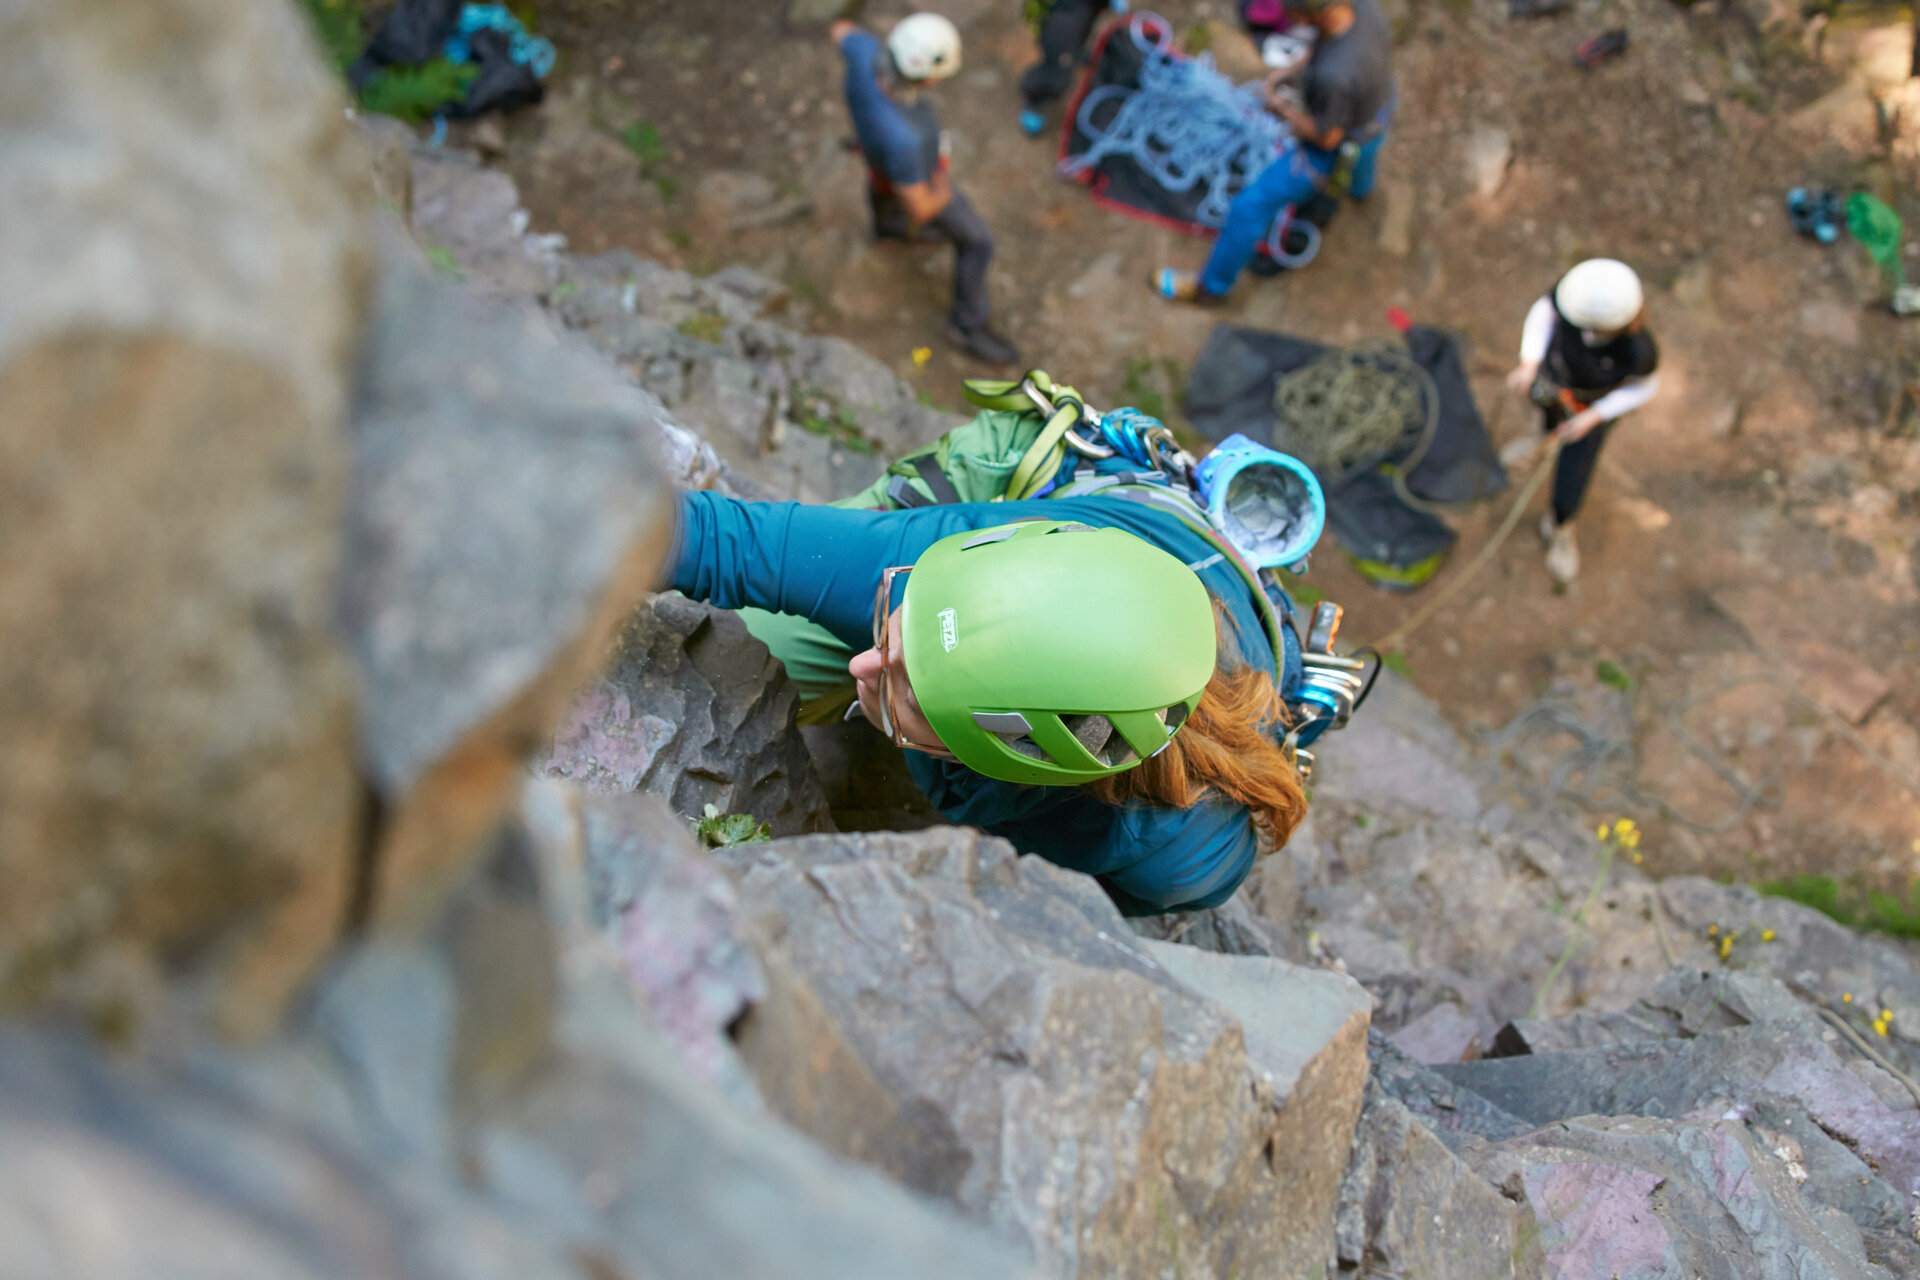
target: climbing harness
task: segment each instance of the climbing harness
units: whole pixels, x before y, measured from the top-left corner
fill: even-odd
[[[1409,507],[1430,512],[1435,507],[1409,492],[1405,477],[1423,461],[1439,425],[1440,396],[1430,374],[1398,346],[1383,344],[1333,350],[1278,379],[1272,402],[1286,447],[1322,472],[1337,475],[1336,488],[1401,450],[1411,433],[1413,446],[1391,472],[1396,495]]]
[[[1054,382],[1044,371],[1034,370],[1018,381],[971,380],[964,384],[966,399],[982,408],[1033,412],[1043,417],[1042,429],[1013,472],[1004,498],[1103,496],[1153,505],[1175,516],[1216,549],[1216,558],[1231,565],[1253,595],[1277,663],[1287,650],[1284,631],[1294,626],[1275,605],[1266,576],[1275,563],[1303,563],[1324,522],[1324,499],[1310,470],[1296,461],[1242,439],[1218,462],[1197,463],[1162,423],[1129,407],[1101,413],[1089,408],[1074,389]],[[1364,700],[1380,670],[1377,654],[1370,676],[1365,660],[1332,652],[1341,614],[1338,606],[1324,602],[1317,607],[1305,641],[1293,634],[1303,664],[1300,684],[1286,700],[1291,728],[1282,744],[1305,777],[1310,777],[1314,757],[1307,748],[1326,731],[1343,727]],[[1284,512],[1289,532],[1275,559],[1253,564],[1231,532],[1245,539],[1251,531],[1239,515],[1258,494],[1262,513],[1276,483],[1300,508]],[[1092,463],[1121,457],[1143,469],[1137,472],[1097,471]]]
[[[1078,129],[1092,143],[1086,151],[1060,162],[1060,176],[1077,179],[1110,157],[1130,158],[1150,180],[1171,193],[1205,190],[1193,214],[1195,222],[1216,230],[1224,225],[1233,197],[1266,168],[1292,136],[1290,128],[1267,110],[1263,87],[1257,82],[1239,86],[1216,69],[1209,53],[1188,59],[1174,47],[1172,25],[1158,15],[1142,11],[1129,20],[1128,33],[1143,54],[1136,87],[1115,84],[1099,85],[1085,94],[1077,114]],[[1291,205],[1282,211],[1268,237],[1268,250],[1282,266],[1303,267],[1319,250],[1318,228],[1303,232],[1304,247],[1288,252],[1288,230],[1311,225],[1295,221]]]

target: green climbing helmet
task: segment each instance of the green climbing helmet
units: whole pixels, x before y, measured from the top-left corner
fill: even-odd
[[[1073,785],[1123,772],[1163,749],[1197,704],[1215,669],[1216,633],[1210,597],[1197,575],[1169,553],[1124,530],[1034,519],[951,535],[928,548],[907,577],[902,605],[902,646],[908,678],[927,721],[956,758],[982,775],[1024,784]]]

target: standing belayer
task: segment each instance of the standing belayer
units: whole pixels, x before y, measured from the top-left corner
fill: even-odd
[[[1107,0],[1026,0],[1025,15],[1040,45],[1041,59],[1023,73],[1019,86],[1024,106],[1019,120],[1024,133],[1037,137],[1046,126],[1042,110],[1070,89],[1100,12],[1108,7]]]
[[[1582,261],[1564,275],[1553,290],[1533,303],[1524,323],[1518,365],[1507,375],[1509,389],[1530,397],[1542,409],[1541,435],[1512,441],[1501,456],[1509,465],[1526,460],[1541,439],[1552,437],[1560,442],[1550,507],[1540,526],[1549,573],[1560,583],[1571,583],[1579,573],[1579,556],[1571,524],[1585,497],[1601,450],[1614,422],[1648,402],[1657,391],[1657,345],[1646,327],[1643,288],[1634,269],[1617,260],[1600,258]]]
[[[1164,298],[1205,303],[1227,295],[1284,209],[1303,205],[1318,193],[1364,199],[1374,186],[1377,154],[1385,139],[1394,102],[1390,28],[1377,0],[1300,0],[1288,9],[1318,34],[1311,55],[1298,69],[1277,71],[1267,80],[1268,108],[1290,127],[1292,136],[1268,166],[1234,197],[1208,262],[1200,273],[1163,268],[1154,272],[1153,286]]]
[[[958,71],[961,59],[960,35],[950,20],[937,14],[916,13],[898,22],[883,43],[851,22],[836,21],[829,31],[845,62],[845,95],[858,140],[869,170],[869,193],[876,239],[915,240],[926,232],[948,239],[955,248],[954,289],[947,336],[955,346],[991,364],[1010,365],[1019,361],[1018,348],[990,327],[987,278],[994,244],[986,223],[966,195],[952,186],[940,125],[924,90]]]

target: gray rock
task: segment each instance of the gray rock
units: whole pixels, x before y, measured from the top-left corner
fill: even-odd
[[[355,131],[365,153],[375,199],[406,223],[411,218],[413,207],[413,151],[415,140],[413,129],[395,118],[375,113],[360,113],[355,116]]]
[[[1580,1012],[1557,1019],[1515,1019],[1500,1030],[1487,1056],[1495,1057],[1695,1036],[1707,1031],[1768,1022],[1808,1022],[1815,1018],[1813,1010],[1794,997],[1784,984],[1757,974],[1738,972],[1708,972],[1686,966],[1674,969],[1634,1006],[1617,1013]]]
[[[1463,1150],[1475,1139],[1498,1141],[1529,1131],[1533,1124],[1406,1055],[1377,1030],[1370,1033],[1368,1047],[1371,1086],[1415,1115],[1453,1151]]]
[[[794,991],[766,1026],[758,1009],[743,1022],[739,1040],[771,1106],[812,1134],[925,1192],[949,1199],[1031,1252],[1051,1275],[1146,1274],[1169,1268],[1245,1276],[1319,1276],[1331,1246],[1331,1211],[1363,1085],[1364,997],[1338,975],[1303,972],[1269,959],[1236,959],[1175,947],[1182,970],[1250,1015],[1264,1001],[1269,1010],[1244,1031],[1229,1008],[1175,978],[1162,945],[1138,941],[1094,883],[971,831],[945,828],[908,835],[814,837],[718,851],[771,944],[765,960]]]
[[[384,1153],[416,1160],[443,1162],[450,1156],[449,1110],[454,1028],[455,987],[442,958],[426,948],[373,944],[350,950],[316,986],[311,1017],[312,1030],[335,1056],[362,1117]]]
[[[1803,1109],[1816,1123],[1871,1161],[1890,1185],[1903,1194],[1920,1193],[1920,1111],[1890,1111],[1860,1077],[1847,1069],[1816,1024],[1771,1023],[1703,1034],[1697,1038],[1573,1050],[1436,1067],[1438,1073],[1536,1125],[1581,1115],[1640,1115],[1677,1119],[1699,1111],[1740,1114],[1762,1098],[1787,1099]]]
[[[239,0],[27,0],[7,8],[4,74],[11,98],[0,140],[0,205],[9,212],[0,250],[0,536],[9,568],[0,582],[0,1007],[47,1001],[125,1005],[158,972],[200,979],[210,1012],[233,1031],[257,1034],[277,1020],[290,989],[312,972],[346,909],[358,796],[352,768],[351,673],[328,616],[347,463],[340,431],[369,258],[361,203],[367,183],[336,82],[318,62],[297,8]]]
[[[366,1277],[370,1280],[589,1280],[590,1273],[572,1248],[524,1221],[482,1205],[452,1180],[422,1174],[421,1168],[354,1148],[352,1133],[305,1129],[163,1063],[110,1063],[96,1050],[63,1037],[0,1027],[0,1272],[13,1280],[236,1280],[252,1277]]]
[[[366,345],[354,421],[355,475],[340,612],[360,667],[365,712],[363,751],[367,770],[389,810],[377,859],[373,906],[384,919],[423,918],[439,890],[451,883],[512,792],[526,749],[550,731],[618,625],[653,582],[670,536],[671,514],[655,451],[658,410],[583,346],[556,333],[542,317],[509,309],[430,279],[409,248],[390,246],[376,323]]]
[[[1860,1011],[1854,1022],[1865,1032],[1865,1022],[1882,1008],[1893,1012],[1888,1037],[1876,1043],[1910,1074],[1920,1069],[1920,970],[1913,945],[1855,933],[1817,911],[1785,899],[1764,897],[1745,885],[1725,886],[1700,877],[1676,877],[1660,884],[1660,900],[1684,936],[1703,953],[1703,966],[1724,965],[1773,976],[1806,1001],[1846,1012]],[[1724,963],[1717,957],[1717,943],[1731,938]]]
[[[1367,812],[1382,814],[1408,810],[1434,817],[1472,820],[1481,811],[1477,787],[1466,773],[1465,749],[1437,709],[1407,681],[1390,672],[1383,672],[1363,713],[1340,732],[1330,735],[1316,752],[1315,800],[1337,801]]]
[[[734,614],[673,595],[655,596],[627,620],[598,679],[579,696],[534,768],[549,776],[571,778],[593,791],[644,791],[662,797],[684,818],[698,818],[709,803],[721,811],[752,814],[784,836],[828,827],[825,801],[794,719],[799,694],[777,662]]]
[[[449,259],[458,277],[479,292],[513,298],[530,298],[550,288],[558,279],[557,263],[548,255],[530,249],[527,239],[528,216],[521,206],[517,189],[509,175],[483,167],[477,157],[453,150],[418,148],[412,152],[410,225],[415,236],[445,270]]]
[[[1404,1024],[1390,1036],[1395,1046],[1419,1063],[1457,1062],[1478,1056],[1483,1047],[1480,1042],[1481,1026],[1458,1004],[1448,1001],[1434,1005],[1424,1013]]]
[[[1232,956],[1274,956],[1278,949],[1268,927],[1251,905],[1246,894],[1237,894],[1221,906],[1204,910],[1129,919],[1127,923],[1139,936]]]
[[[542,780],[530,786],[522,816],[541,848],[539,855],[551,881],[570,878],[584,886],[585,898],[576,927],[594,929],[614,943],[632,980],[644,994],[654,1027],[672,1043],[693,1074],[745,1107],[757,1108],[760,1100],[727,1032],[748,1008],[768,998],[768,981],[753,950],[753,936],[729,879],[695,844],[687,824],[658,797],[644,794],[590,793],[556,780]]]
[[[1758,1147],[1746,1127],[1734,1121],[1705,1118],[1676,1121],[1633,1117],[1591,1117],[1550,1126],[1467,1157],[1482,1175],[1526,1199],[1538,1220],[1551,1275],[1649,1280],[1683,1276],[1712,1280],[1864,1280],[1888,1275],[1869,1261],[1844,1215],[1816,1214],[1798,1194],[1788,1162]]]
[[[1375,1085],[1370,1084],[1347,1171],[1341,1183],[1336,1214],[1337,1259],[1344,1268],[1359,1268],[1359,1275],[1387,1274],[1431,1280],[1492,1280],[1496,1277],[1538,1277],[1546,1274],[1532,1211],[1508,1199],[1443,1145],[1414,1114]]]
[[[604,1233],[605,1274],[637,1274],[660,1280],[708,1280],[716,1275],[751,1280],[890,1280],[907,1275],[937,1280],[1034,1280],[1001,1244],[867,1170],[833,1158],[780,1124],[743,1112],[694,1080],[667,1042],[643,1026],[619,960],[596,942],[577,946],[565,967],[571,976],[555,1055],[547,1070],[492,1120],[495,1133],[513,1135],[526,1159],[495,1162],[515,1183],[497,1188],[523,1204],[577,1187]]]

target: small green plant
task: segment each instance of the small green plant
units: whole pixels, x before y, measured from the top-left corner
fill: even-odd
[[[650,169],[667,158],[667,145],[660,140],[660,129],[644,120],[639,120],[620,131],[620,145],[633,153],[633,158],[639,161],[641,169]]]
[[[573,280],[566,280],[561,282],[555,287],[550,296],[552,301],[561,301],[571,297],[578,292],[578,283]]]
[[[1294,580],[1286,585],[1286,590],[1296,603],[1304,608],[1311,609],[1326,598],[1326,592],[1315,585],[1304,580]]]
[[[937,408],[935,400],[931,392],[925,389],[921,389],[916,392],[916,400],[919,405],[926,408]]]
[[[676,327],[676,331],[683,336],[711,345],[718,344],[728,327],[725,319],[716,313],[702,312],[682,320]]]
[[[359,105],[366,111],[389,115],[410,123],[418,123],[464,98],[469,84],[478,73],[478,68],[470,64],[455,64],[442,57],[414,67],[385,67],[374,74],[362,87],[358,96]]]
[[[722,812],[712,802],[704,805],[704,816],[693,824],[694,835],[705,848],[720,848],[739,845],[768,842],[772,839],[771,827],[758,821],[750,814]]]
[[[1595,674],[1598,680],[1605,684],[1622,691],[1630,690],[1632,685],[1632,677],[1621,667],[1611,660],[1603,659],[1597,663]]]
[[[820,393],[799,397],[799,403],[810,404],[810,410],[799,413],[795,420],[800,427],[811,434],[825,438],[850,451],[870,455],[877,452],[876,446],[864,436],[859,425],[848,410]]]
[[[427,260],[437,273],[443,277],[455,281],[465,280],[464,273],[456,257],[448,247],[441,245],[426,245],[423,251]]]
[[[1849,927],[1874,930],[1899,938],[1920,939],[1920,883],[1911,884],[1905,897],[1827,875],[1802,874],[1782,879],[1762,881],[1754,886],[1763,895],[1785,898],[1812,908]]]
[[[1403,678],[1412,679],[1412,668],[1403,650],[1393,650],[1382,655],[1382,662],[1385,667]]]
[[[1166,410],[1165,397],[1159,388],[1155,374],[1155,362],[1150,358],[1128,358],[1123,373],[1122,393],[1125,403],[1145,414],[1164,422]]]

